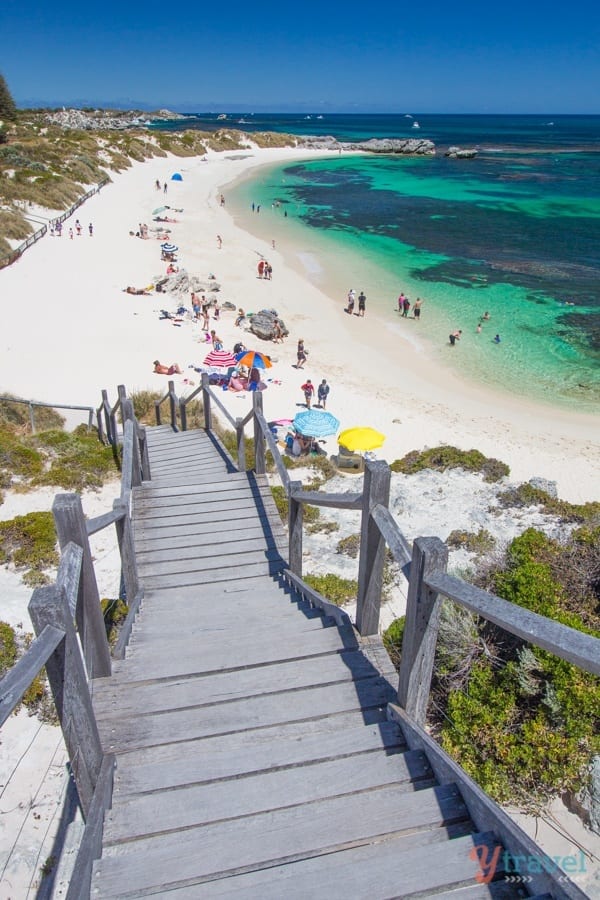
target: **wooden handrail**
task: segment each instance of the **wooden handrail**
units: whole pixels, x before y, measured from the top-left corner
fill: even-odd
[[[461,579],[442,572],[434,572],[425,578],[426,585],[431,589],[445,596],[479,616],[516,636],[557,656],[594,675],[600,675],[600,639],[561,623],[538,614],[467,583]]]
[[[25,653],[0,681],[0,727],[7,720],[17,706],[32,683],[65,636],[65,631],[47,623]]]
[[[102,530],[106,527],[119,521],[127,513],[123,508],[117,508],[86,521],[86,528],[88,536],[90,536]]]
[[[114,754],[104,754],[86,821],[85,828],[69,883],[66,900],[89,900],[91,892],[91,885],[93,862],[100,857],[102,849],[102,842],[105,811],[110,808],[112,800],[114,772],[116,763],[116,758]]]
[[[355,510],[361,509],[362,505],[363,493],[326,493],[318,491],[306,491],[302,489],[295,488],[290,491],[290,495],[295,501],[309,505],[327,508],[334,508]]]
[[[32,433],[35,433],[35,423],[34,410],[36,407],[80,411],[86,411],[88,414],[88,430],[91,429],[94,415],[94,408],[88,406],[65,404],[58,404],[47,402],[28,400],[2,395],[0,401],[28,405],[30,414],[30,422]]]

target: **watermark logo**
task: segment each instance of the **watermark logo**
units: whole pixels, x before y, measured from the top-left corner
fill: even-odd
[[[473,847],[469,854],[470,858],[478,864],[479,870],[474,879],[481,884],[489,884],[498,874],[503,873],[505,880],[511,882],[530,882],[534,875],[545,874],[557,875],[559,880],[566,880],[567,876],[586,872],[586,861],[584,852],[580,851],[576,854],[561,856],[547,856],[543,854],[511,854],[500,846],[491,847],[485,844],[478,844]]]

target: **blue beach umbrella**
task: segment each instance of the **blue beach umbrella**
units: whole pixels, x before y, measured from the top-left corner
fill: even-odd
[[[161,243],[161,248],[164,252],[168,253],[172,253],[177,251],[179,248],[175,245],[167,242],[162,244]]]
[[[297,413],[293,420],[293,428],[302,435],[317,438],[325,437],[334,434],[338,431],[340,424],[339,420],[329,412],[314,410],[310,409]]]
[[[174,181],[182,181],[183,179],[181,174],[179,173],[175,173],[171,176],[171,180]]]

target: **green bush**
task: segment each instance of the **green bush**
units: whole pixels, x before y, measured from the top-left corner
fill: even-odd
[[[357,559],[360,549],[360,533],[356,533],[341,539],[337,544],[336,551],[338,554],[342,554],[348,556],[353,559]]]
[[[600,524],[600,502],[596,501],[579,504],[572,504],[566,501],[553,497],[546,492],[528,483],[524,483],[499,494],[497,498],[500,505],[505,508],[521,508],[529,506],[540,506],[544,513],[556,516],[565,522],[574,522],[594,524]]]
[[[486,622],[477,621],[462,611],[448,632],[441,628],[435,667],[434,707],[441,711],[437,722],[443,746],[487,792],[498,800],[534,804],[566,790],[577,791],[591,757],[600,752],[600,681],[548,652],[529,645]],[[598,608],[600,537],[597,531],[574,536],[567,546],[561,545],[530,528],[509,545],[505,565],[491,573],[491,586],[501,598],[600,638]],[[593,574],[575,603],[570,599],[571,567],[565,563],[575,551],[580,567],[591,562]]]
[[[111,477],[118,473],[112,449],[103,445],[99,440],[96,430],[87,431],[86,427],[82,425],[71,433],[56,430],[44,432],[29,437],[26,442],[46,458],[47,467],[33,478],[33,483],[37,485],[57,485],[67,490],[80,491],[86,488],[99,488]]]
[[[391,660],[397,670],[399,670],[401,657],[402,644],[405,625],[405,615],[395,619],[383,633],[383,641]]]
[[[358,585],[356,580],[342,578],[332,573],[328,573],[321,575],[304,575],[304,581],[330,601],[336,605],[341,606],[345,604],[356,600]]]
[[[446,540],[446,544],[451,548],[457,549],[461,548],[477,555],[484,555],[494,549],[496,542],[493,536],[485,529],[480,529],[477,533],[458,530],[451,531]]]
[[[431,469],[442,471],[453,468],[459,468],[469,471],[481,473],[485,482],[497,482],[509,474],[510,470],[507,465],[494,458],[485,457],[480,451],[476,450],[463,451],[455,447],[443,445],[438,447],[419,451],[412,451],[402,458],[393,462],[391,466],[392,471],[407,474],[414,474],[425,469]]]
[[[101,601],[101,607],[103,615],[107,639],[111,648],[116,643],[119,633],[120,627],[125,620],[129,610],[127,603],[123,600],[118,598],[113,599],[103,598]]]
[[[54,566],[58,563],[58,554],[56,548],[56,535],[52,512],[32,512],[22,516],[18,516],[10,520],[0,522],[0,562],[11,562],[17,568],[21,569],[27,567],[31,570],[38,571]]]

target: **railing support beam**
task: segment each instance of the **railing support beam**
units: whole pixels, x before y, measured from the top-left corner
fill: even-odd
[[[303,520],[303,504],[292,497],[294,492],[302,487],[302,482],[298,481],[290,481],[289,487],[288,508],[289,564],[291,572],[298,577],[302,577],[302,564]]]
[[[398,697],[398,703],[421,727],[425,723],[439,627],[442,597],[425,584],[425,580],[429,575],[446,571],[448,560],[448,547],[437,537],[421,537],[414,540],[407,600],[407,607],[401,657]]]
[[[52,507],[53,514],[60,547],[62,551],[70,541],[83,549],[83,557],[77,605],[75,618],[80,636],[89,679],[111,675],[111,661],[87,531],[80,495],[73,493],[57,494]]]
[[[254,417],[253,416],[254,428],[254,437],[255,471],[258,476],[266,473],[265,439],[258,421],[256,413],[263,414],[263,398],[261,393],[257,390],[252,394]]]
[[[386,543],[370,512],[377,505],[388,506],[390,493],[391,470],[385,461],[366,462],[364,480],[358,582],[356,624],[359,633],[364,636],[378,633],[386,547]]]

